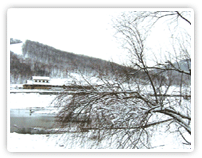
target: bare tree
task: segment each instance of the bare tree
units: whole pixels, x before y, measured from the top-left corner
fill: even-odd
[[[82,89],[74,92],[66,92],[58,96],[57,100],[60,104],[62,108],[57,117],[63,127],[69,128],[69,131],[75,130],[81,138],[80,141],[89,140],[93,141],[92,148],[100,148],[99,144],[106,141],[105,148],[118,148],[141,149],[146,148],[150,149],[156,147],[153,143],[152,139],[158,139],[159,132],[171,134],[175,133],[176,141],[184,144],[190,146],[191,142],[189,138],[191,134],[191,84],[190,80],[191,72],[191,38],[189,28],[187,32],[177,29],[181,23],[187,28],[191,27],[190,12],[168,11],[144,12],[124,12],[120,17],[116,19],[114,27],[117,32],[117,36],[121,41],[124,47],[130,55],[130,69],[126,69],[120,73],[110,77],[103,74],[101,69],[97,69],[98,73],[99,85],[95,85],[87,78],[82,76],[88,86],[82,86]],[[170,44],[171,49],[163,56],[166,58],[159,60],[158,57],[153,65],[148,65],[147,52],[148,38],[152,30],[158,23],[167,23],[173,38]]]

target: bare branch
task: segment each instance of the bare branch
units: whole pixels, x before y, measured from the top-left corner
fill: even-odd
[[[178,11],[176,11],[177,15],[183,19],[184,20],[191,25],[191,23],[188,19],[183,16],[182,17],[182,13],[181,15]]]

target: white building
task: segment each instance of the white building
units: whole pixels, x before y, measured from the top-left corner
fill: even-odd
[[[50,77],[36,76],[32,76],[32,80],[27,80],[27,84],[49,84],[50,82]]]
[[[37,76],[33,76],[32,79],[33,80],[27,80],[27,83],[23,85],[23,89],[50,89],[51,87],[50,81],[50,77]]]

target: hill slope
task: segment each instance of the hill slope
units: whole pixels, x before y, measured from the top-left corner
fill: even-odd
[[[22,47],[22,55],[15,54],[14,52],[10,52],[10,60],[11,64],[10,68],[11,78],[11,83],[22,83],[26,80],[32,78],[30,77],[36,75],[63,78],[67,78],[69,73],[79,73],[95,75],[103,75],[110,76],[117,75],[125,71],[132,71],[133,69],[111,62],[100,59],[72,53],[59,50],[54,48],[47,45],[42,44],[38,42],[27,40]]]
[[[10,79],[11,83],[24,83],[33,76],[48,76],[52,78],[68,78],[70,73],[74,73],[83,74],[86,76],[90,75],[96,77],[104,76],[113,77],[119,78],[124,76],[124,80],[126,82],[132,78],[140,78],[144,82],[149,82],[148,78],[143,71],[138,70],[111,62],[100,59],[72,53],[59,50],[54,48],[47,45],[42,44],[38,42],[27,40],[22,46],[22,55],[14,53],[11,50],[10,55]],[[182,81],[179,73],[173,70],[172,73],[166,73],[156,70],[151,70],[150,73],[154,80],[158,80],[167,79],[168,75],[172,75],[173,79],[172,84],[178,84]],[[192,62],[183,60],[179,62],[174,64],[175,67],[185,71],[189,71]],[[189,84],[191,83],[190,76],[186,76],[182,78],[184,78],[184,82]]]

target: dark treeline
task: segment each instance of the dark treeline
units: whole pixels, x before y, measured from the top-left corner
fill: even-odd
[[[27,78],[31,78],[33,71],[32,73],[31,67],[30,65],[25,63],[24,61],[23,63],[22,57],[19,56],[12,52],[10,52],[10,82],[13,83],[21,83],[27,79]]]

